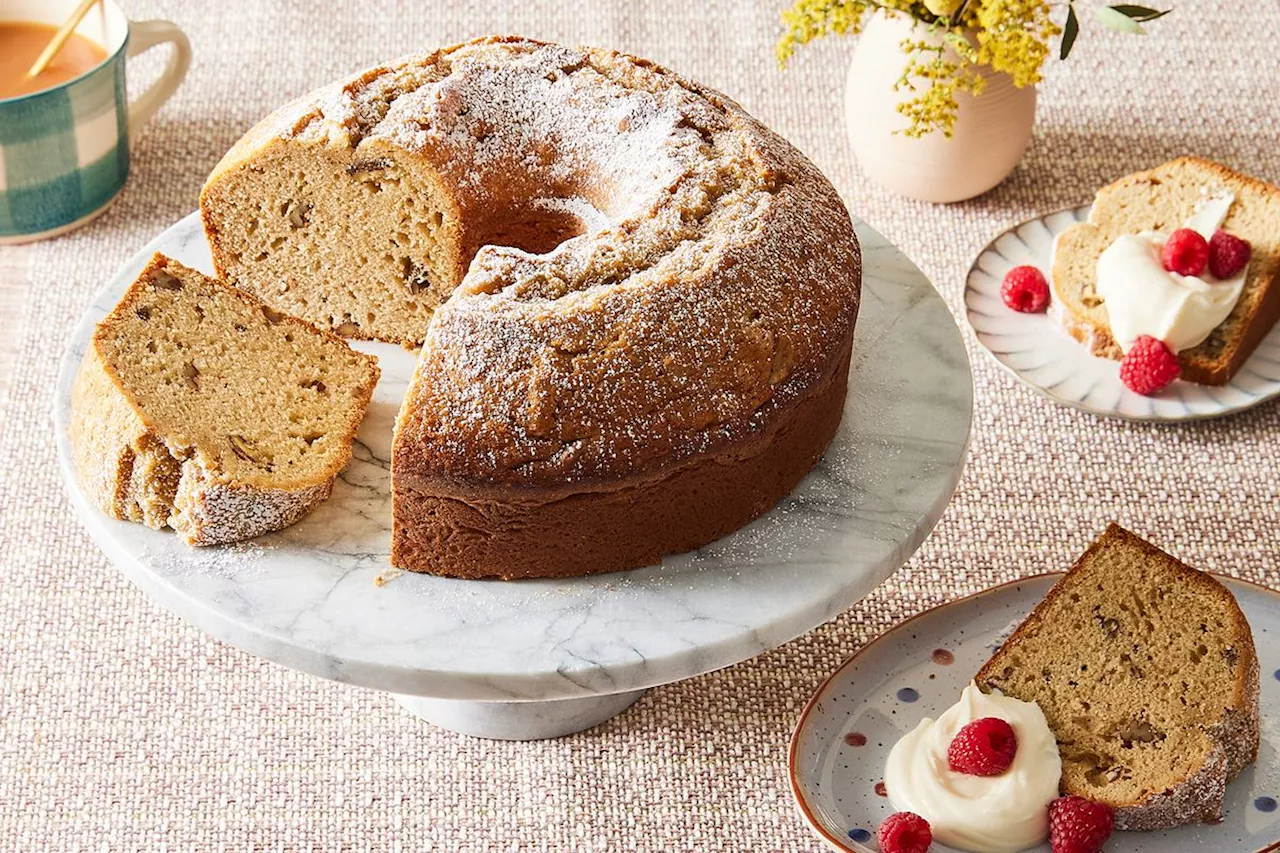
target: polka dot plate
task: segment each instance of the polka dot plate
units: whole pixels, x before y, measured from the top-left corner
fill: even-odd
[[[788,777],[802,817],[831,849],[851,853],[875,853],[875,828],[894,810],[884,793],[883,773],[888,754],[897,739],[927,716],[935,718],[957,701],[963,688],[1000,643],[1045,595],[1059,575],[1047,575],[1011,583],[926,611],[878,638],[849,659],[819,688],[802,713],[790,745]],[[1229,785],[1224,819],[1220,824],[1188,826],[1154,833],[1116,833],[1106,845],[1106,853],[1187,853],[1212,850],[1216,853],[1257,853],[1280,850],[1280,732],[1275,723],[1280,720],[1280,594],[1246,582],[1221,578],[1238,600],[1253,630],[1262,672],[1261,699],[1263,738],[1258,762]],[[930,853],[950,853],[953,848],[935,843]],[[1036,853],[1049,852],[1047,842]]]
[[[1054,238],[1073,224],[1088,218],[1088,206],[1054,212],[1016,226],[1001,234],[977,256],[968,274],[964,293],[965,315],[979,342],[1003,368],[1035,390],[1058,403],[1101,416],[1140,421],[1174,422],[1225,416],[1280,396],[1280,323],[1272,330],[1228,384],[1217,388],[1178,380],[1154,397],[1145,397],[1128,390],[1119,379],[1119,362],[1093,356],[1085,346],[1072,339],[1061,326],[1051,305],[1049,313],[1025,314],[1008,309],[999,296],[1004,274],[1017,265],[1034,265],[1049,277]]]

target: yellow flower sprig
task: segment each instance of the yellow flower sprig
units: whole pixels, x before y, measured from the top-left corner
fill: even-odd
[[[918,138],[935,131],[951,136],[959,108],[958,93],[965,90],[977,96],[983,89],[987,81],[971,69],[958,49],[961,62],[949,59],[946,48],[951,40],[942,44],[904,39],[900,46],[910,59],[901,77],[894,85],[894,91],[908,91],[917,94],[899,103],[897,110],[909,119],[910,125],[902,132],[908,136]],[[972,51],[967,42],[961,37],[965,49]]]
[[[909,60],[902,77],[895,83],[894,90],[910,93],[897,107],[910,121],[903,133],[917,138],[938,131],[950,137],[958,115],[960,91],[980,95],[985,81],[974,67],[983,66],[1009,75],[1016,86],[1023,87],[1039,83],[1052,40],[1064,32],[1052,19],[1049,0],[797,0],[781,14],[785,30],[775,49],[780,64],[785,65],[799,46],[826,35],[858,35],[870,13],[905,14],[929,26],[931,32],[943,31],[942,43],[907,38],[901,45]],[[1095,8],[1098,18],[1112,30],[1141,33],[1141,24],[1169,13],[1132,5],[1122,4]],[[1069,0],[1066,30],[1060,53],[1065,60],[1079,28],[1074,7]]]

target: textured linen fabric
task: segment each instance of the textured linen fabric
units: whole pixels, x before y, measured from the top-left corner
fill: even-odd
[[[649,692],[633,709],[590,733],[525,745],[466,739],[408,718],[388,696],[298,674],[221,644],[152,604],[111,567],[73,520],[56,474],[49,411],[54,369],[70,328],[104,280],[148,239],[194,208],[202,181],[224,151],[263,113],[321,83],[402,52],[496,32],[620,48],[659,61],[726,92],[799,146],[831,177],[851,208],[912,256],[958,312],[967,264],[998,229],[1039,213],[1089,200],[1094,188],[1116,176],[1187,152],[1208,155],[1272,181],[1280,181],[1280,5],[1182,0],[1141,39],[1103,32],[1089,17],[1072,58],[1049,66],[1032,147],[1010,180],[981,199],[945,207],[898,199],[865,180],[855,168],[839,116],[850,42],[833,40],[804,49],[786,73],[773,65],[779,3],[624,0],[586,3],[256,2],[126,3],[132,18],[171,17],[189,31],[197,55],[187,83],[135,143],[132,178],[112,210],[89,227],[59,240],[0,252],[0,562],[0,851],[317,850],[556,851],[819,850],[792,805],[785,774],[787,740],[799,710],[822,678],[870,638],[907,615],[1004,580],[1064,567],[1109,520],[1119,520],[1196,565],[1280,587],[1280,405],[1270,403],[1225,420],[1163,427],[1102,420],[1050,404],[998,369],[965,330],[977,390],[971,459],[951,507],[918,554],[865,601],[801,639],[739,666]],[[159,60],[146,56],[131,67],[134,87]]]

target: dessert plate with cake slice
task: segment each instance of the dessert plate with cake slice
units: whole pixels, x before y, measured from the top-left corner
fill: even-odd
[[[789,780],[802,817],[831,849],[859,853],[888,849],[880,833],[928,825],[933,853],[1051,852],[1051,830],[1062,849],[1097,850],[1080,839],[1076,848],[1063,843],[1071,830],[1054,813],[1075,808],[1077,830],[1090,821],[1108,853],[1212,851],[1246,853],[1280,849],[1280,743],[1266,724],[1280,709],[1280,594],[1252,583],[1198,572],[1113,524],[1065,574],[1050,574],[1020,580],[926,611],[879,637],[846,662],[818,689],[802,713],[789,748]]]
[[[1001,234],[976,257],[965,282],[965,315],[977,339],[1004,369],[1056,402],[1101,416],[1144,421],[1180,421],[1217,417],[1248,409],[1280,394],[1280,189],[1199,158],[1184,158],[1123,178],[1099,191],[1092,205],[1057,211],[1022,223]]]

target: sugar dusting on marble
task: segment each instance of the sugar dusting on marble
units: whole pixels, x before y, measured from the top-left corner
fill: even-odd
[[[268,576],[272,567],[271,552],[276,550],[276,546],[252,540],[193,549],[186,546],[149,549],[143,552],[143,560],[160,573],[172,577],[199,575],[232,580],[248,580]]]

